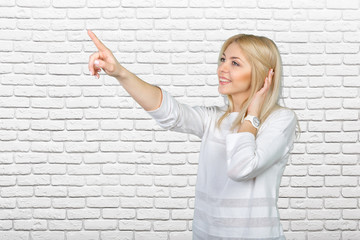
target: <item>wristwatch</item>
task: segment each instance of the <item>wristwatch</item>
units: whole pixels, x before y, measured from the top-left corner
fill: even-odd
[[[251,115],[247,115],[244,120],[249,120],[251,122],[254,127],[258,129],[260,124],[260,120],[255,116]]]

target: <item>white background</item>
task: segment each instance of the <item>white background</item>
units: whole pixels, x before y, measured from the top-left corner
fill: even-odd
[[[103,75],[98,80],[89,74],[87,63],[90,55],[97,50],[86,33],[90,28],[115,55],[120,63],[145,81],[163,87],[181,102],[191,105],[224,105],[223,99],[217,89],[216,62],[221,45],[230,36],[241,32],[266,36],[274,40],[280,50],[284,65],[283,98],[285,105],[295,110],[299,118],[302,132],[301,137],[295,144],[282,180],[278,203],[282,223],[287,239],[307,240],[360,239],[359,133],[360,5],[359,0],[270,0],[124,0],[120,1],[110,0],[0,0],[0,239],[23,240],[74,240],[103,239],[116,240],[133,239],[160,240],[165,239],[178,240],[191,239],[191,234],[196,176],[200,139],[192,135],[166,131],[157,126],[154,120],[133,100],[116,79]]]

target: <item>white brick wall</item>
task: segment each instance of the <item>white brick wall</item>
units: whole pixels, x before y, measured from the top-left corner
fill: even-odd
[[[223,105],[223,99],[217,92],[216,64],[218,51],[224,40],[237,33],[250,33],[270,37],[278,44],[284,63],[284,103],[298,113],[302,130],[301,138],[296,142],[282,180],[278,203],[282,222],[287,239],[310,240],[360,239],[360,123],[359,119],[360,55],[360,2],[356,0],[271,0],[222,0],[101,0],[0,0],[0,240],[88,240],[92,239],[113,240],[137,239],[158,240],[182,240],[191,239],[195,184],[200,140],[196,136],[162,130],[114,79],[102,74],[99,80],[90,77],[87,65],[89,56],[96,50],[85,29],[91,29],[110,48],[121,63],[147,82],[163,87],[180,101],[192,105]]]

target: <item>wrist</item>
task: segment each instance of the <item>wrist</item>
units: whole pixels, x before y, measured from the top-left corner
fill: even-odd
[[[249,123],[254,126],[257,130],[259,128],[260,124],[260,119],[256,116],[249,114],[244,118],[244,121]]]
[[[254,116],[259,118],[259,113],[255,112],[247,112],[247,116],[248,115]]]
[[[129,78],[131,73],[125,68],[123,67],[119,64],[118,69],[119,69],[118,72],[115,77],[118,81],[123,81]]]
[[[256,137],[258,130],[258,129],[254,127],[250,121],[244,121],[240,126],[237,132],[238,133],[247,132],[251,133]]]

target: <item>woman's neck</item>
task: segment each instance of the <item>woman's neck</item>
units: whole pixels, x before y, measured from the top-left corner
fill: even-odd
[[[233,108],[233,112],[240,112],[242,110],[243,106],[244,102],[245,104],[246,99],[245,99],[239,103],[239,101],[234,101],[233,99],[233,106],[234,104]]]

